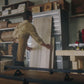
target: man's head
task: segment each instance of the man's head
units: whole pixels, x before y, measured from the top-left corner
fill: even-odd
[[[23,17],[24,20],[28,20],[30,16],[32,16],[31,12],[25,12],[24,16]]]

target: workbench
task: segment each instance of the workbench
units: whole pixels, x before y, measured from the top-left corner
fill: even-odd
[[[56,56],[70,56],[70,60],[72,64],[72,69],[83,69],[84,71],[84,50],[56,50],[55,54],[56,52]]]
[[[6,68],[8,68],[7,70],[1,73],[0,74],[0,83],[5,84],[9,83],[14,84],[33,84],[31,83],[38,84],[83,84],[84,82],[84,73],[83,75],[84,71],[82,70],[63,70],[47,69],[34,68],[26,67],[28,68],[16,66],[6,66]],[[74,56],[79,56],[78,54],[79,52],[81,57],[82,56],[84,55],[84,51],[78,51],[72,50],[70,51],[65,50],[61,51],[56,51],[56,55],[71,56],[76,55]],[[14,74],[18,69],[24,74],[21,76],[14,76]],[[65,80],[65,78],[68,78],[69,76],[69,79],[73,79],[71,80]],[[78,74],[73,74],[73,73],[77,73]],[[49,73],[52,72],[54,73]],[[68,73],[68,77],[67,75]]]
[[[82,50],[56,50],[55,54],[56,52],[56,56],[84,56],[84,51]]]

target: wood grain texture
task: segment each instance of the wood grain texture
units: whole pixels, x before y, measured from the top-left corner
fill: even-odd
[[[58,81],[62,82],[60,81],[64,82],[65,74],[66,73],[53,73],[52,75],[48,72],[37,71],[25,70],[21,72],[25,75],[21,76],[17,77],[20,78],[18,77],[22,78],[23,78],[23,77],[28,79],[29,78],[41,80],[49,80],[50,82],[50,80],[54,81]],[[70,78],[74,78],[74,80],[69,82],[70,84],[83,84],[84,82],[84,75],[80,74],[81,73],[77,74],[69,73]],[[8,79],[10,80],[0,78],[0,83],[3,84],[7,84],[7,82],[11,84],[24,84],[20,81],[12,80]],[[9,70],[11,71],[8,71],[1,73],[0,74],[4,74],[9,76],[13,76],[13,75],[15,71],[16,70],[12,71],[14,70]],[[31,84],[31,83],[32,82],[28,83]],[[38,83],[33,83],[36,84]],[[41,82],[40,84],[42,84]],[[3,81],[2,82],[2,80],[3,80]],[[75,82],[76,83],[74,83],[74,82]],[[53,84],[53,83],[52,82],[52,84]],[[64,84],[64,83],[63,82],[63,84]],[[65,82],[65,84],[66,84],[66,83]],[[68,83],[67,82],[67,84],[68,84]]]
[[[30,62],[29,66],[32,67],[48,68],[49,68],[50,53],[50,50],[44,47],[39,45],[39,44],[35,42],[36,41],[32,39],[32,46],[30,46],[34,48],[35,49],[31,51],[30,54]],[[52,18],[53,17],[50,16],[46,17],[34,18],[34,23],[33,23],[36,28],[37,32],[41,38],[42,38],[44,42],[50,44],[51,42],[51,32],[52,22]]]

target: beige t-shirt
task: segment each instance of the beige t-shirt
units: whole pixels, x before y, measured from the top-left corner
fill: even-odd
[[[13,33],[13,37],[16,38],[23,38],[24,36],[28,36],[28,38],[30,34],[32,37],[37,43],[42,44],[43,42],[43,41],[39,36],[36,31],[35,27],[27,20],[25,20],[17,26]]]

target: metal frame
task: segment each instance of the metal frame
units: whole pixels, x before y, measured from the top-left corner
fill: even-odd
[[[84,73],[84,70],[70,70],[58,69],[52,69],[44,68],[40,68],[28,67],[16,66],[10,66],[6,65],[5,68],[6,69],[10,68],[11,69],[15,69],[28,70],[35,70],[40,71],[38,70],[42,71],[55,72],[61,72],[66,73],[75,72],[80,73]]]
[[[0,74],[0,78],[3,78],[12,80],[23,81],[23,84],[29,84],[29,82],[35,83],[48,84],[73,84],[71,83],[75,84],[75,83],[75,82],[61,81],[55,81],[47,80],[37,79],[27,78],[14,76],[10,76],[2,74]],[[81,83],[76,83],[76,84],[80,84]]]

